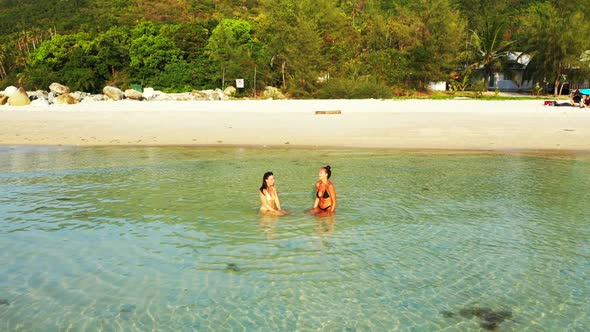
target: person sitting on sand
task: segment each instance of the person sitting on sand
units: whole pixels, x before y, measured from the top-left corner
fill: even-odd
[[[275,180],[274,176],[272,172],[266,172],[263,176],[262,184],[259,190],[259,195],[261,202],[260,212],[265,214],[276,215],[285,215],[288,213],[282,209],[275,184]]]
[[[310,214],[315,214],[319,216],[326,216],[335,212],[337,202],[336,197],[336,193],[335,188],[333,184],[329,179],[331,176],[331,166],[326,166],[321,168],[320,168],[318,176],[319,176],[319,180],[315,184],[316,192],[316,196],[313,207],[312,209],[307,212]]]
[[[585,95],[584,98],[581,103],[581,107],[584,108],[590,108],[590,95]]]
[[[579,90],[575,90],[575,92],[571,95],[570,104],[573,106],[581,107],[582,105],[582,97],[583,97]]]

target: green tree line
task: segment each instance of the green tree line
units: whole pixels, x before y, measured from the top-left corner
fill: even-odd
[[[135,83],[168,91],[185,91],[226,86],[238,78],[245,78],[250,92],[268,85],[279,87],[296,97],[384,97],[392,94],[425,89],[430,81],[459,81],[467,77],[482,81],[485,88],[493,72],[509,72],[514,63],[506,56],[511,52],[520,52],[532,57],[524,77],[539,83],[562,83],[567,80],[582,82],[588,78],[590,59],[589,19],[586,8],[590,8],[590,0],[571,1],[509,0],[297,0],[238,0],[230,2],[219,0],[167,0],[155,2],[144,0],[62,0],[58,2],[43,0],[0,0],[0,85],[19,85],[31,89],[45,89],[54,81],[68,85],[75,90],[98,92],[107,84],[125,87]]]

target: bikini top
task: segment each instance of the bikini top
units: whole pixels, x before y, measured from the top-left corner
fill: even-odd
[[[325,199],[330,198],[330,196],[328,192],[327,187],[326,188],[323,194],[323,197],[320,197],[319,192],[319,191],[316,192],[316,196],[319,198],[323,198]]]

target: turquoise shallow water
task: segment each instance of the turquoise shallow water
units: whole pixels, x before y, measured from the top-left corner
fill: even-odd
[[[590,170],[590,155],[558,155],[407,152],[366,150],[215,148],[0,148],[0,331],[251,331],[477,331],[495,327],[500,331],[586,331],[590,325]],[[313,186],[319,166],[330,162],[340,204],[334,219],[318,219],[303,213],[313,202]],[[274,170],[283,206],[293,214],[279,219],[259,217],[257,191],[264,171]]]

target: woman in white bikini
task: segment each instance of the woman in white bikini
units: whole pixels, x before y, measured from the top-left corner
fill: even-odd
[[[259,191],[259,195],[261,202],[260,212],[264,214],[277,215],[286,215],[287,211],[283,210],[281,206],[277,191],[275,185],[275,180],[274,176],[272,172],[266,172],[263,177],[262,184]]]

